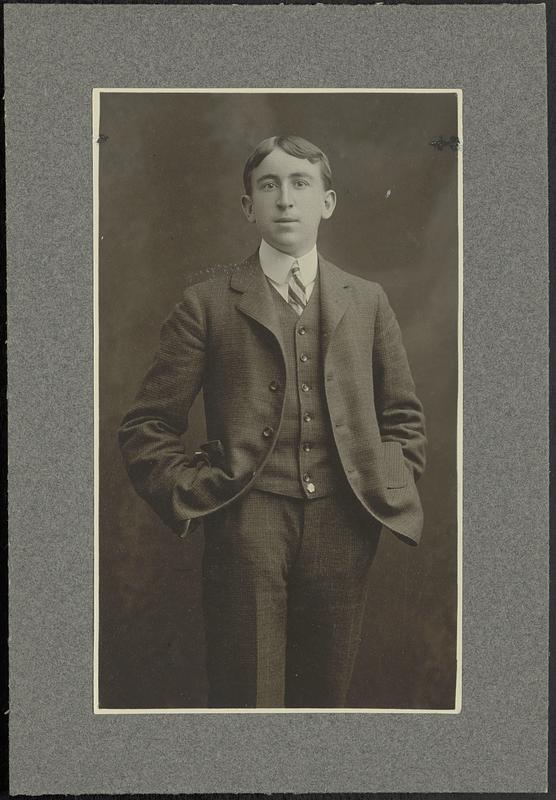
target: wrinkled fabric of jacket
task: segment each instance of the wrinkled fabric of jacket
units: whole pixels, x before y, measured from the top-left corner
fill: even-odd
[[[185,536],[202,517],[225,506],[249,490],[269,456],[279,433],[283,411],[286,368],[281,328],[267,282],[256,253],[241,264],[214,269],[210,277],[188,286],[161,330],[160,347],[119,430],[119,442],[128,473],[137,492],[178,535]],[[423,526],[423,513],[416,482],[424,470],[426,441],[424,411],[417,396],[397,321],[382,286],[345,272],[319,256],[325,394],[336,446],[345,475],[354,493],[368,513],[409,544],[418,544]],[[189,409],[202,387],[203,391],[208,439],[194,454],[185,452],[181,435],[187,430]]]

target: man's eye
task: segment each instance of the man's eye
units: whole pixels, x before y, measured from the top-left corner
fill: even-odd
[[[269,190],[275,187],[276,184],[273,182],[267,182],[263,184],[262,184],[261,188],[264,190]]]
[[[299,188],[302,188],[308,185],[308,182],[300,179],[295,181],[295,186]]]

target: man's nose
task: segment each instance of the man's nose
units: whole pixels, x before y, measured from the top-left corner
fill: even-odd
[[[288,189],[285,185],[280,190],[278,198],[277,203],[280,208],[284,208],[288,207],[292,205],[292,203]]]

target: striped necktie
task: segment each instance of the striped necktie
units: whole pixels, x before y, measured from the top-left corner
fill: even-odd
[[[300,268],[298,262],[294,260],[290,273],[290,277],[288,283],[288,302],[296,312],[299,315],[301,315],[307,303],[307,298],[305,288],[300,278]]]

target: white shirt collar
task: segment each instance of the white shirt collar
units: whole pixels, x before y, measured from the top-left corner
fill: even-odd
[[[262,269],[266,276],[279,286],[287,283],[292,264],[297,261],[300,267],[300,274],[301,280],[306,287],[314,282],[316,278],[318,267],[318,257],[316,245],[307,253],[302,256],[297,258],[279,251],[270,245],[263,239],[259,248],[259,257]]]

